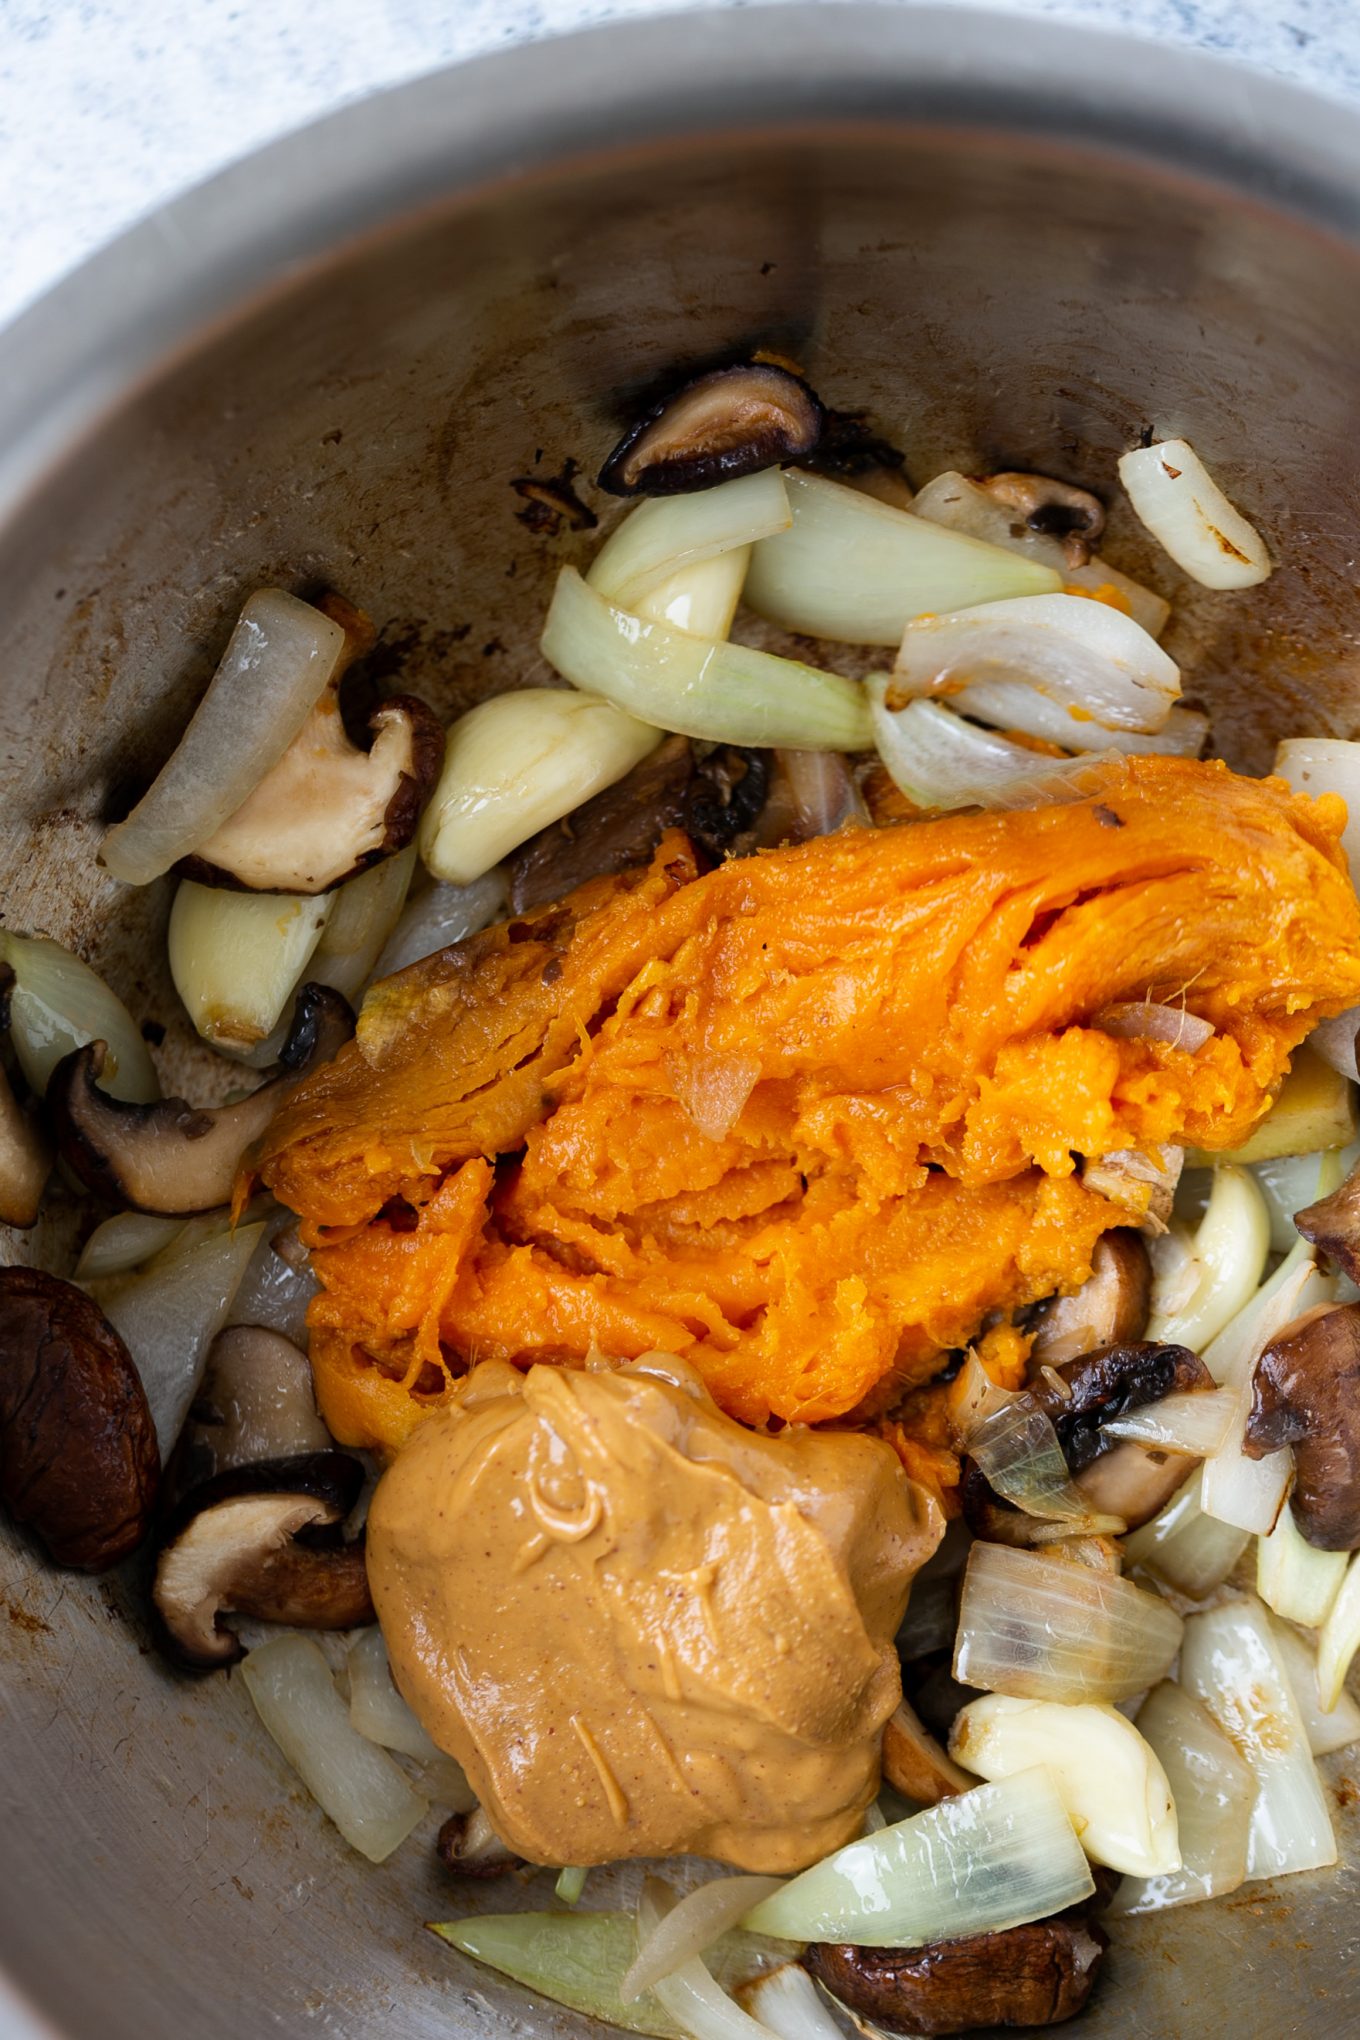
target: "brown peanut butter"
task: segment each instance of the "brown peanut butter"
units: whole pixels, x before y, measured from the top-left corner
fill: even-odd
[[[685,1363],[657,1354],[621,1368],[479,1365],[400,1453],[376,1490],[368,1524],[368,1574],[397,1684],[435,1741],[462,1763],[496,1830],[515,1852],[537,1863],[589,1865],[628,1856],[700,1853],[760,1871],[794,1871],[854,1837],[878,1784],[880,1730],[901,1696],[894,1642],[913,1574],[939,1541],[940,1514],[879,1439],[794,1428],[771,1438],[724,1417]]]

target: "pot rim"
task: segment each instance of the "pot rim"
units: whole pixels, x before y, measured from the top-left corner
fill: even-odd
[[[880,0],[772,0],[748,10],[698,9],[592,25],[466,60],[352,102],[258,149],[167,202],[89,257],[0,333],[0,529],[91,432],[170,365],[244,312],[399,222],[581,159],[744,130],[757,137],[887,126],[967,126],[1098,149],[1218,185],[1317,229],[1360,244],[1360,109],[1215,55],[1092,26],[957,5],[906,6]]]

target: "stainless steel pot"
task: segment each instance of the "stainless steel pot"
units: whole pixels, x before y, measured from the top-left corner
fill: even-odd
[[[1360,722],[1356,572],[1360,509],[1353,445],[1360,416],[1360,121],[1353,112],[1187,54],[1013,18],[850,5],[697,15],[603,29],[485,60],[368,101],[262,153],[152,217],[46,299],[0,341],[0,903],[5,920],[68,940],[112,973],[136,1010],[168,1026],[167,1074],[193,1081],[159,956],[165,889],[128,897],[94,871],[98,828],[169,750],[241,596],[261,580],[338,585],[382,620],[387,667],[447,709],[538,674],[535,639],[553,568],[590,541],[528,530],[511,480],[578,459],[589,476],[638,391],[678,366],[760,343],[795,353],[831,403],[867,407],[908,450],[914,472],[1026,465],[1108,488],[1114,456],[1146,427],[1187,434],[1272,541],[1282,568],[1252,596],[1187,601],[1173,646],[1234,759],[1259,768],[1281,728],[1353,733]],[[49,1571],[15,1538],[3,1560],[0,1956],[37,2029],[88,2039],[581,2031],[442,1950],[421,1921],[527,1897],[451,1889],[416,1845],[376,1872],[349,1853],[266,1745],[238,1683],[175,1679],[148,1650],[137,1571],[99,1582]],[[1122,1928],[1090,2037],[1360,2031],[1355,1873],[1345,1870]],[[1168,563],[1116,528],[1110,551],[1178,594]],[[62,1227],[5,1251],[62,1261]]]

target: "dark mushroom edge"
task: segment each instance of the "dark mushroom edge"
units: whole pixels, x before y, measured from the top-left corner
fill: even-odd
[[[53,1160],[52,1143],[35,1109],[16,1095],[5,1067],[0,1062],[0,1224],[26,1229],[36,1223]],[[8,1032],[10,1023],[10,996],[16,979],[12,968],[6,963],[0,963],[0,1035]]]
[[[166,1653],[181,1665],[204,1670],[226,1667],[243,1656],[243,1645],[221,1618],[231,1613],[302,1628],[350,1629],[376,1620],[368,1588],[362,1539],[341,1544],[340,1529],[356,1502],[364,1479],[364,1467],[352,1456],[332,1450],[230,1469],[187,1494],[170,1519],[157,1559],[153,1595]]]
[[[485,1812],[480,1807],[467,1814],[453,1814],[441,1825],[436,1842],[436,1852],[441,1864],[456,1877],[481,1881],[497,1878],[524,1867],[522,1858],[512,1852],[494,1831]]]
[[[308,984],[298,994],[293,1021],[281,1054],[279,1073],[237,1104],[202,1110],[176,1098],[140,1105],[117,1100],[98,1086],[106,1058],[106,1044],[97,1040],[61,1059],[49,1083],[48,1100],[61,1157],[86,1188],[123,1208],[166,1215],[186,1215],[215,1209],[229,1203],[243,1155],[264,1132],[289,1089],[311,1068],[332,1057],[355,1030],[355,1017],[347,1002],[330,987]]]
[[[1343,1269],[1352,1281],[1360,1281],[1360,1165],[1357,1166],[1337,1190],[1296,1213],[1293,1223],[1303,1238],[1316,1246]]]
[[[160,1454],[144,1387],[126,1346],[94,1301],[73,1285],[35,1268],[0,1268],[0,1498],[15,1521],[33,1530],[59,1565],[96,1572],[115,1565],[139,1545],[149,1530],[160,1481]]]
[[[615,447],[599,472],[599,487],[622,497],[689,493],[768,468],[806,459],[816,448],[823,429],[824,409],[803,378],[770,362],[745,362],[710,372],[684,384],[638,421]]]
[[[1294,1482],[1289,1503],[1301,1534],[1312,1546],[1332,1552],[1360,1549],[1360,1305],[1348,1304],[1311,1314],[1283,1330],[1263,1351],[1254,1369],[1251,1406],[1245,1430],[1244,1451],[1252,1459],[1292,1445],[1294,1452]]]

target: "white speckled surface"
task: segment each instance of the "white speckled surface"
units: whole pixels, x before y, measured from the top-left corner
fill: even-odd
[[[583,22],[669,10],[677,0],[323,0],[55,0],[0,0],[0,323],[87,253],[161,200],[258,144],[370,90],[519,39],[560,32]],[[1327,91],[1360,98],[1360,5],[1357,0],[995,0],[1020,11],[1091,21],[1227,54]]]

